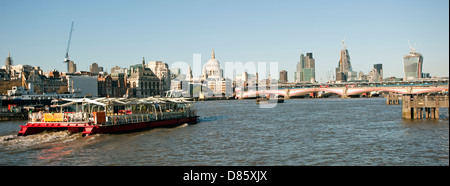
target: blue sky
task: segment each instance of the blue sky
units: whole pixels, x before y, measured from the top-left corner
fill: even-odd
[[[97,0],[93,1],[83,0],[72,1],[60,0],[16,0],[12,1],[0,0],[0,58],[6,58],[9,50],[15,64],[27,64],[40,67],[46,71],[52,69],[65,70],[66,66],[62,63],[65,53],[71,22],[76,21],[70,49],[70,57],[77,65],[78,70],[88,70],[90,64],[96,62],[108,70],[115,65],[123,67],[140,63],[144,56],[147,61],[162,60],[170,65],[180,60],[192,64],[193,53],[202,53],[202,63],[206,63],[213,47],[223,68],[225,62],[279,62],[278,70],[287,70],[291,82],[300,53],[312,52],[316,62],[316,80],[323,82],[327,80],[327,71],[334,71],[338,64],[341,43],[344,38],[350,55],[353,70],[367,73],[375,63],[382,63],[385,77],[392,76],[403,77],[402,56],[409,53],[408,39],[412,44],[421,42],[417,50],[424,56],[423,71],[440,76],[449,76],[449,0],[381,0],[377,1],[355,0],[278,1],[256,0],[190,0],[143,1],[131,0]]]

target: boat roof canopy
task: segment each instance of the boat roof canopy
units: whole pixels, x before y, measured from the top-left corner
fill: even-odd
[[[62,98],[61,100],[70,102],[59,105],[55,105],[58,107],[66,107],[75,104],[80,103],[84,103],[93,104],[101,106],[118,106],[131,105],[152,104],[156,104],[177,103],[187,103],[192,102],[185,98],[159,98],[150,97],[146,98],[91,98],[82,98],[78,99],[70,98]]]

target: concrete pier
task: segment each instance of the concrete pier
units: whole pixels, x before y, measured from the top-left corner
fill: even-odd
[[[439,107],[449,107],[449,95],[442,96],[444,95],[403,95],[402,98],[403,107],[402,108],[402,117],[406,119],[421,119],[425,118],[438,119],[439,117]]]

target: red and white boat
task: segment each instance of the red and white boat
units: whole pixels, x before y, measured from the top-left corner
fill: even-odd
[[[54,112],[44,113],[45,112],[30,113],[29,120],[26,125],[22,125],[20,130],[17,136],[23,136],[38,133],[47,130],[67,130],[71,132],[82,132],[82,136],[101,133],[115,133],[132,131],[158,127],[168,127],[188,123],[195,123],[198,119],[196,112],[193,108],[193,103],[183,98],[150,98],[104,98],[90,99],[86,98],[80,99],[60,99],[66,103],[60,104],[52,105]]]

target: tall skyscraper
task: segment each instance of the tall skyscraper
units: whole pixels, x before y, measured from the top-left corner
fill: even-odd
[[[336,69],[336,81],[347,81],[350,76],[350,79],[352,79],[355,74],[352,69],[350,59],[349,53],[347,49],[344,41],[341,43],[343,44],[343,48],[340,52],[340,57],[339,61],[338,66]]]
[[[288,82],[287,73],[287,71],[286,70],[282,70],[281,72],[280,70],[280,76],[279,81],[280,83],[284,83]]]
[[[304,81],[307,82],[314,83],[315,81],[315,60],[312,53],[307,53],[304,60],[303,78]]]
[[[349,54],[348,50],[347,50],[344,41],[343,44],[344,48],[340,51],[340,58],[338,68],[339,66],[340,72],[347,73],[353,70],[351,66]]]
[[[411,48],[409,54],[404,56],[403,58],[404,72],[404,81],[410,80],[414,80],[418,79],[422,77],[422,72],[423,56],[419,53],[416,52],[414,48]]]
[[[373,67],[374,68],[369,71],[368,78],[369,82],[381,82],[383,77],[382,77],[383,75],[382,64],[374,64]]]
[[[297,64],[296,69],[297,70],[295,74],[294,75],[294,80],[296,83],[300,83],[303,82],[303,76],[304,60],[304,54],[301,53],[300,56],[300,60]]]
[[[376,71],[378,76],[378,79],[381,81],[383,78],[383,71],[382,64],[374,64],[373,67]]]
[[[306,83],[304,82],[313,83],[315,82],[315,60],[312,53],[306,53],[306,56],[303,54],[300,55],[300,60],[297,64],[297,70],[295,74],[294,75],[295,82],[300,83]]]

